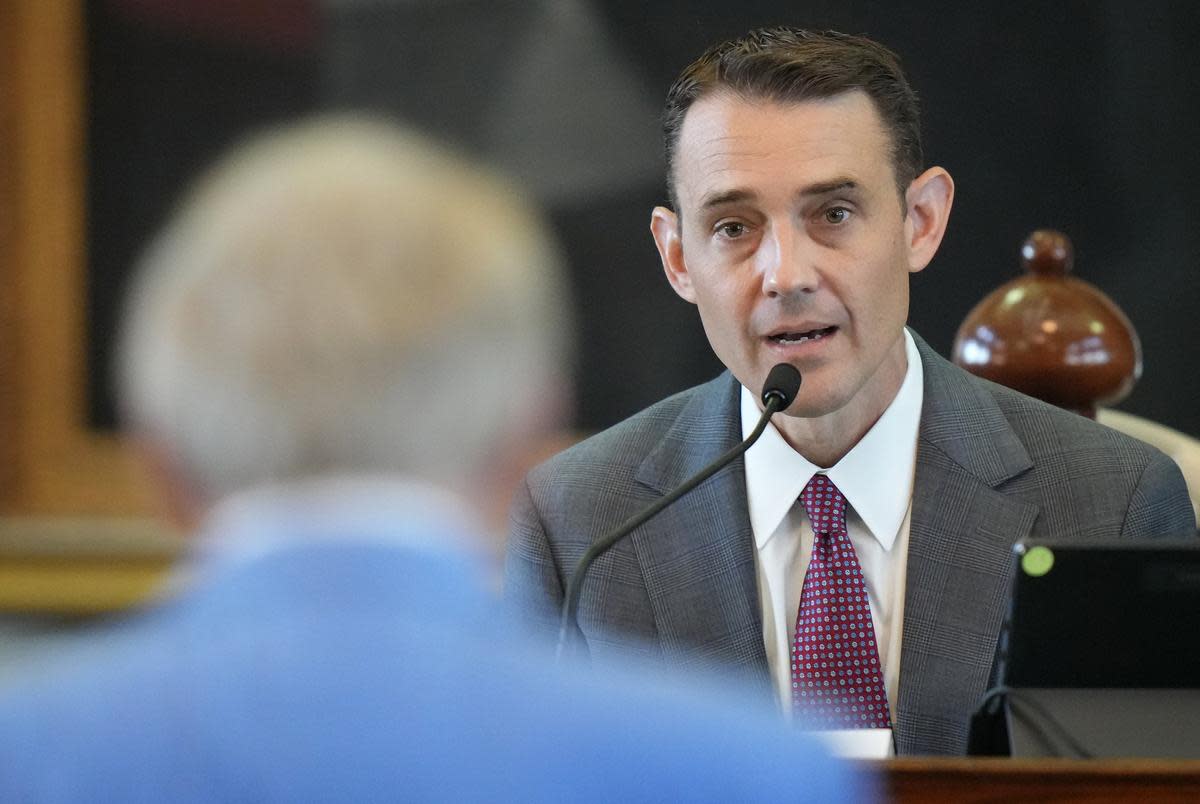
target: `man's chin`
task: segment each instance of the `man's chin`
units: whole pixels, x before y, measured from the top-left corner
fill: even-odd
[[[821,367],[806,373],[801,369],[802,378],[801,387],[797,397],[790,406],[781,413],[790,417],[803,418],[818,418],[838,411],[847,403],[849,395],[844,389],[828,386],[824,375],[826,367]],[[753,393],[756,399],[761,396],[763,380],[758,380],[756,385],[750,385],[740,378],[735,371],[735,376],[739,382]],[[768,369],[761,369],[764,378],[769,374]],[[762,406],[760,401],[759,405],[760,411]]]
[[[812,419],[821,418],[835,413],[843,408],[847,401],[844,395],[813,389],[810,393],[805,394],[806,389],[802,386],[800,394],[784,412],[788,417]]]

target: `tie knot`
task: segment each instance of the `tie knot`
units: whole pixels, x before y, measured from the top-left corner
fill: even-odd
[[[827,534],[846,531],[845,517],[846,499],[833,482],[824,474],[815,474],[800,494],[800,500],[804,506],[812,527],[814,534]]]

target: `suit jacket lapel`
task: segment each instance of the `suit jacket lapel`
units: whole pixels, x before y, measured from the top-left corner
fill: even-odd
[[[996,487],[1030,468],[1031,460],[991,397],[914,335],[923,360],[925,386],[910,529],[896,740],[901,753],[963,753],[968,717],[988,683],[1010,583],[1012,544],[1029,533],[1039,509],[1001,493]],[[770,688],[759,605],[753,539],[747,510],[743,462],[739,459],[631,535],[651,604],[663,652],[673,665],[718,672],[731,668],[749,675],[768,692]],[[699,390],[642,463],[636,476],[650,500],[669,491],[740,440],[739,386],[728,372]]]
[[[662,649],[670,663],[710,672],[748,676],[769,691],[770,681],[763,642],[755,565],[754,543],[747,508],[743,462],[739,458],[631,535],[646,584]],[[700,389],[640,466],[635,479],[646,488],[649,498],[664,495],[740,441],[739,384],[727,372]]]
[[[918,337],[925,379],[907,563],[903,640],[895,736],[899,753],[961,753],[965,750],[968,718],[988,685],[1010,585],[1013,543],[1029,533],[1038,513],[1038,507],[1010,498],[996,488],[1031,467],[1031,459],[991,397],[967,375],[936,354]]]

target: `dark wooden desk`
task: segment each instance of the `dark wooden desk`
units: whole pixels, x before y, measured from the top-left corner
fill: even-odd
[[[891,801],[928,804],[970,802],[1200,802],[1200,760],[1089,760],[958,758],[946,759],[920,759],[901,758],[885,762],[873,762],[868,765],[882,774],[882,789]]]

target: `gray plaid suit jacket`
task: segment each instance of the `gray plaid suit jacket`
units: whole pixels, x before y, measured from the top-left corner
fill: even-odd
[[[908,555],[899,694],[894,719],[899,754],[964,754],[969,717],[990,682],[1012,569],[1011,546],[1022,536],[1096,541],[1194,532],[1195,520],[1184,481],[1175,463],[1155,449],[1096,423],[967,374],[915,337],[923,361],[924,388]],[[742,462],[737,460],[619,544],[591,567],[581,600],[580,621],[593,661],[643,656],[689,672],[730,674],[770,692]],[[740,440],[739,385],[729,373],[669,398],[554,457],[531,472],[515,500],[507,559],[506,597],[537,627],[554,634],[566,580],[589,544],[653,502]]]

